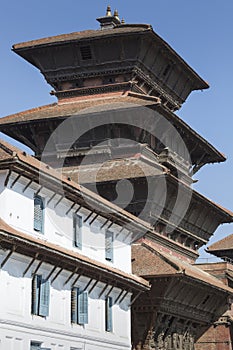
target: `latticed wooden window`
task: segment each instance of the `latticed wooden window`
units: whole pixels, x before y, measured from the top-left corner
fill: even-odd
[[[113,330],[112,313],[113,302],[112,297],[107,297],[105,301],[105,330],[108,332],[112,332]]]
[[[105,259],[109,261],[113,261],[113,241],[114,237],[113,232],[107,230],[105,234]]]
[[[76,323],[81,325],[89,323],[88,322],[88,292],[86,291],[80,291],[80,289],[76,287],[73,287],[71,291],[71,321],[72,323]]]
[[[80,47],[80,49],[82,60],[88,60],[92,59],[91,47],[88,45]]]
[[[75,214],[74,213],[73,220],[73,243],[75,247],[82,248],[82,216]]]
[[[44,202],[42,197],[38,195],[35,195],[34,198],[34,230],[38,231],[42,233],[44,232]]]
[[[35,275],[32,280],[32,314],[45,317],[49,315],[49,310],[50,290],[50,281],[45,279],[40,275]]]

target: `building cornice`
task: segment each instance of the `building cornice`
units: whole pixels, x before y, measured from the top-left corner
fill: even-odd
[[[8,250],[13,253],[23,254],[25,256],[38,258],[35,258],[43,263],[51,264],[60,268],[73,272],[77,267],[82,273],[82,275],[98,280],[101,282],[108,283],[112,282],[115,287],[124,288],[134,291],[143,291],[149,289],[149,283],[143,279],[131,274],[126,273],[120,270],[89,258],[77,252],[64,248],[40,238],[21,232],[13,228],[0,219],[0,243],[1,249]],[[7,263],[6,259],[3,264]]]

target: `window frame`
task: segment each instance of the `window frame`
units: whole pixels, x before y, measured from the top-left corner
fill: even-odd
[[[82,235],[83,221],[83,217],[80,215],[76,213],[74,213],[73,216],[73,246],[78,248],[81,249],[82,249]]]
[[[113,262],[114,254],[114,233],[112,231],[108,230],[106,230],[105,235],[105,260],[110,261],[108,262]]]
[[[45,202],[44,198],[39,195],[34,194],[34,214],[33,223],[33,227],[36,232],[41,232],[39,233],[44,234],[44,216],[45,206]],[[35,202],[38,201],[38,203]]]
[[[45,317],[49,316],[50,296],[50,280],[46,279],[41,275],[35,275],[33,276],[32,281],[32,289],[31,294],[32,298],[31,305],[31,311],[32,315],[36,315],[38,316]]]
[[[105,331],[108,332],[113,332],[113,311],[112,313],[113,307],[113,298],[109,296],[105,298]]]
[[[72,287],[71,292],[71,323],[76,324],[83,325],[88,324],[88,318],[89,314],[88,309],[88,291],[82,291],[80,288],[76,287]]]

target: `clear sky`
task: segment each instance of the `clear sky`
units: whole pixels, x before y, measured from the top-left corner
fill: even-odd
[[[88,29],[96,29],[99,25],[94,18],[104,15],[108,4],[114,9],[118,9],[120,18],[124,17],[126,23],[148,23],[152,25],[155,31],[175,49],[198,74],[210,84],[210,89],[202,91],[193,92],[181,109],[177,114],[218,149],[224,153],[228,158],[225,163],[208,165],[194,176],[199,180],[195,187],[198,191],[229,209],[233,210],[233,186],[232,182],[233,160],[233,122],[232,113],[233,91],[233,23],[232,19],[233,9],[233,0],[220,1],[214,0],[148,0],[144,1],[134,0],[111,0],[107,1],[85,0],[51,0],[47,1],[19,0],[2,0],[0,15],[0,74],[1,78],[0,91],[1,98],[0,117],[56,101],[54,97],[49,96],[51,88],[45,81],[40,72],[11,51],[11,47],[15,43],[66,33]],[[233,224],[221,226],[211,240],[211,243],[233,232]]]

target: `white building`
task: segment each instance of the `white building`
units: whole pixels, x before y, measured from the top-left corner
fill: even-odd
[[[65,350],[130,349],[130,303],[141,292],[150,288],[147,282],[131,273],[131,254],[130,243],[146,230],[145,224],[128,213],[66,178],[61,179],[58,173],[29,155],[2,141],[0,145],[0,275],[1,296],[0,301],[0,350],[34,350],[40,349]]]

